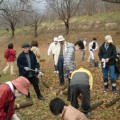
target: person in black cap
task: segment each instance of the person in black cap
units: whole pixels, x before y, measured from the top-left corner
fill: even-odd
[[[25,43],[22,45],[23,51],[24,52],[20,53],[20,55],[18,57],[17,61],[17,65],[19,69],[19,76],[23,76],[27,78],[33,86],[39,100],[44,100],[44,98],[41,93],[38,85],[39,81],[37,77],[37,76],[39,72],[40,67],[38,63],[37,62],[35,54],[31,51],[30,50],[30,45],[29,43]],[[30,100],[30,92],[27,97],[27,100]]]

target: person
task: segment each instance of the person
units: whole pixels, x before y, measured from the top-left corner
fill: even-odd
[[[54,37],[54,42],[51,43],[49,47],[47,53],[48,51],[48,55],[49,57],[52,52],[53,57],[53,61],[54,61],[54,57],[57,45],[58,41],[57,42],[57,37]],[[58,71],[57,64],[56,66],[54,62],[54,71],[53,73],[58,73]]]
[[[62,120],[88,120],[88,119],[83,113],[71,106],[66,104],[62,99],[58,98],[54,98],[54,99],[50,101],[50,105],[49,105],[51,113],[56,116],[60,115],[58,116],[60,116]]]
[[[108,36],[105,36],[105,41],[101,46],[99,50],[99,51],[98,55],[101,61],[102,69],[104,84],[104,92],[108,92],[108,79],[110,78],[112,85],[112,90],[114,94],[117,94],[116,89],[116,81],[115,66],[115,60],[117,56],[117,53],[115,45],[111,44],[113,43],[112,37],[110,35],[106,35]]]
[[[14,48],[13,43],[9,43],[11,44],[8,44],[8,48],[9,49],[5,50],[4,54],[4,58],[5,58],[7,62],[7,66],[4,68],[3,72],[5,75],[10,67],[10,73],[11,75],[15,75],[14,70],[14,61],[16,57],[16,51],[12,48]]]
[[[86,69],[81,67],[80,69],[73,71],[72,75],[71,73],[70,88],[70,97],[71,105],[76,108],[79,108],[78,101],[78,99],[81,95],[82,97],[82,105],[83,113],[86,113],[84,114],[89,115],[90,109],[90,90],[92,90],[93,84],[93,77],[89,70]]]
[[[85,37],[82,41],[84,45],[84,49],[81,50],[80,61],[83,61],[85,57],[86,48],[87,42]]]
[[[92,60],[93,62],[95,58],[94,59],[94,54],[95,52],[98,48],[97,38],[93,38],[92,42],[89,43],[89,50],[90,54],[88,60],[87,59],[88,62]]]
[[[37,62],[35,54],[30,50],[30,44],[28,43],[24,43],[22,46],[23,50],[18,57],[17,61],[17,65],[19,69],[19,76],[23,76],[27,78],[33,86],[35,91],[37,95],[37,98],[40,100],[44,100],[44,98],[41,93],[39,87],[38,82],[39,84],[39,80],[37,76],[39,72],[40,67],[38,63]],[[30,92],[27,97],[26,95],[28,101],[29,99],[30,101]]]
[[[37,62],[40,66],[40,51],[38,47],[38,42],[34,40],[31,42],[31,49],[30,50],[35,54],[37,61]]]
[[[30,85],[29,81],[24,77],[21,76],[16,79],[11,81],[9,81],[0,85],[0,120],[20,120],[17,115],[14,108],[15,99],[18,97],[20,97],[23,93],[23,95],[27,95],[28,93],[28,92]]]

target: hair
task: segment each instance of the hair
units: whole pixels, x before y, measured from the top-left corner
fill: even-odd
[[[81,48],[79,49],[84,49],[84,45],[82,40],[77,41],[74,45],[76,46],[77,45]]]
[[[58,98],[53,98],[55,99],[51,100],[49,107],[50,107],[51,113],[55,115],[56,116],[62,113],[62,110],[65,108],[63,107],[68,105],[66,104],[65,103],[62,99]]]
[[[13,49],[14,45],[13,47],[13,43],[9,43],[8,45],[8,49]]]
[[[93,40],[97,40],[98,39],[94,37]]]
[[[31,42],[31,47],[34,47],[32,46],[38,47],[38,42],[34,40]]]

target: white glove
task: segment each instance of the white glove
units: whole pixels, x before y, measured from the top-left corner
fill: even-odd
[[[13,120],[20,120],[17,115],[18,114],[13,114],[12,118],[10,119]]]
[[[25,70],[28,71],[31,69],[28,67],[24,67]]]
[[[104,69],[106,67],[106,63],[105,59],[101,58],[103,59],[101,60],[103,64],[102,65]]]
[[[35,73],[38,73],[39,71],[36,67],[35,69]]]

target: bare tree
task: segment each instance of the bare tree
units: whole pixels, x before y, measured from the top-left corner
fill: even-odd
[[[58,14],[60,18],[64,23],[66,29],[65,34],[68,34],[69,32],[69,26],[70,18],[75,15],[75,14],[78,9],[81,2],[81,0],[46,0],[50,7],[54,9],[52,10],[55,10]]]
[[[119,3],[120,5],[120,0],[102,0],[104,1],[114,3]]]

